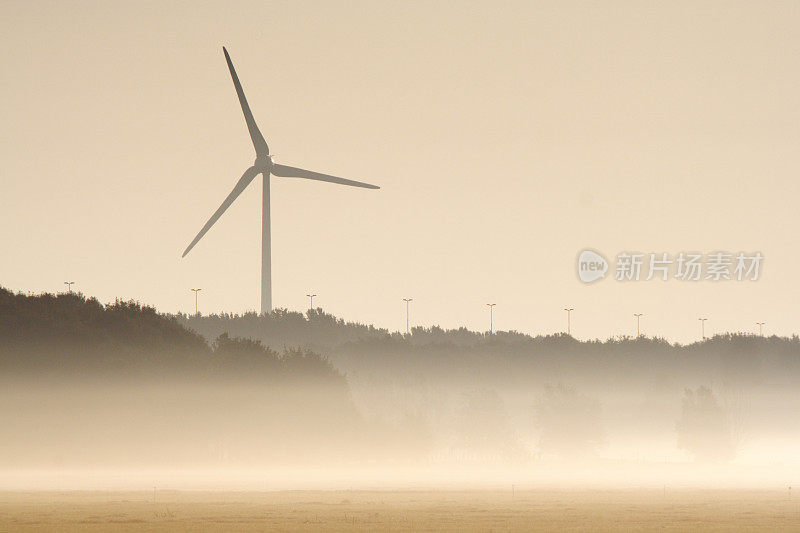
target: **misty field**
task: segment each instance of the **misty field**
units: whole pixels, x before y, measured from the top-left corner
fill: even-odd
[[[148,492],[0,492],[0,530],[29,531],[172,531],[251,531],[273,529],[296,531],[330,530],[347,531],[408,531],[584,530],[752,530],[800,530],[800,498],[792,498],[790,491],[696,490],[589,491],[543,490],[505,491],[322,491],[232,492],[162,491]]]

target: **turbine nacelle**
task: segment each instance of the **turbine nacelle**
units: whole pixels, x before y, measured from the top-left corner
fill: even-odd
[[[260,172],[269,173],[275,163],[273,155],[268,155],[264,156],[257,156],[254,162],[253,167]]]

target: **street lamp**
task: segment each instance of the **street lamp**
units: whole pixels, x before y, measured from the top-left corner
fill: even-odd
[[[701,321],[701,330],[702,340],[705,340],[706,338],[704,331],[704,323],[709,319],[705,318],[701,318],[703,317],[697,319],[700,321]]]
[[[759,325],[759,335],[762,336],[763,336],[763,327],[765,324],[765,322],[756,322],[757,325]]]
[[[634,316],[636,317],[637,321],[637,339],[640,335],[640,317],[644,314],[640,313],[635,313]]]
[[[411,298],[403,298],[403,300],[406,304],[407,326],[407,334],[411,333],[410,332],[409,323],[409,303],[414,300]]]
[[[568,332],[567,330],[568,335],[571,335],[571,312],[575,309],[573,308],[564,308],[565,311],[567,311],[568,323]]]
[[[72,281],[66,282],[65,280],[64,284],[68,286],[68,292],[71,293],[71,286],[76,282]]]
[[[490,311],[490,336],[492,335],[493,331],[493,307],[496,306],[496,303],[487,303],[486,305],[489,307]]]
[[[310,298],[310,305],[309,309],[312,310],[313,310],[313,298],[318,295],[314,294],[306,294],[306,296]]]
[[[195,288],[197,289],[191,288],[193,289],[189,289],[195,293],[196,315],[199,315],[198,306],[198,293],[203,289],[199,288]]]

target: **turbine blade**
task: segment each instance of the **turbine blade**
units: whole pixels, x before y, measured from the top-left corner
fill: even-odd
[[[345,185],[373,189],[380,189],[379,186],[337,177],[289,166],[277,164],[272,164],[271,173],[280,177],[295,177],[323,181]]]
[[[189,252],[221,216],[233,202],[250,183],[260,172],[255,169],[255,167],[249,167],[245,172],[232,191],[203,227],[197,235],[185,250],[181,257],[185,257]]]
[[[229,70],[233,80],[238,97],[257,156],[265,156],[269,155],[269,148],[254,119],[240,82],[230,57],[225,47],[223,47],[224,53]]]

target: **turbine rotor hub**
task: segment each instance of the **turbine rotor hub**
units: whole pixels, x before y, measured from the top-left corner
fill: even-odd
[[[256,158],[253,166],[258,169],[262,171],[269,171],[273,165],[273,161],[272,156],[259,156]]]

